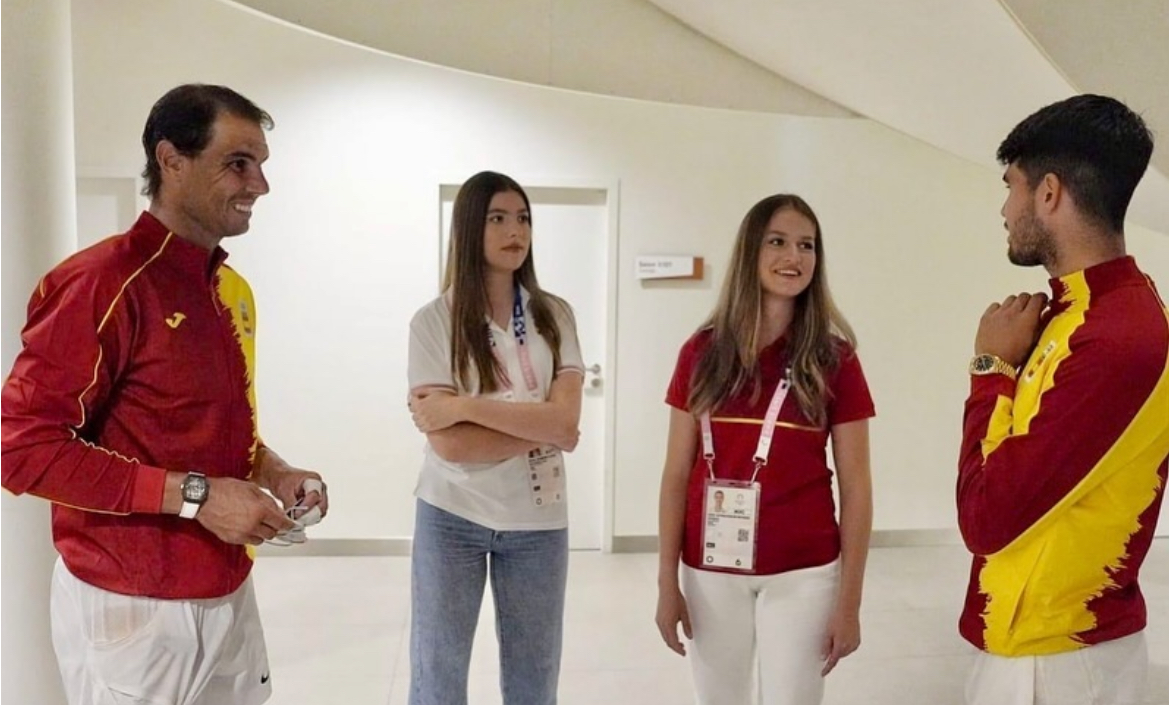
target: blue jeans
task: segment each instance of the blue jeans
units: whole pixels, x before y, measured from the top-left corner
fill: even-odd
[[[500,655],[500,680],[504,705],[556,705],[562,643],[564,602],[568,562],[568,530],[526,531],[494,531],[418,500],[412,556],[411,705],[466,705],[472,645],[489,567],[496,614],[496,630]]]

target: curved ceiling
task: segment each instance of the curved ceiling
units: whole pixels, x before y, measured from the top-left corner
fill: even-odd
[[[648,0],[699,32],[780,75],[851,110],[973,161],[993,164],[996,147],[1013,126],[1040,107],[1079,92],[1098,92],[1116,95],[1145,116],[1156,136],[1156,154],[1131,207],[1130,219],[1164,233],[1168,232],[1167,199],[1167,5],[1165,0],[1066,0],[1056,3],[1039,0],[888,0],[879,3],[866,0],[738,0],[733,3],[714,3],[707,0]]]
[[[376,3],[354,0],[223,0],[346,40],[409,57],[506,78],[604,94],[735,109],[839,117],[859,114],[974,162],[994,166],[997,145],[1016,123],[1042,106],[1082,91],[1116,95],[1145,116],[1155,135],[1155,155],[1130,209],[1130,220],[1161,233],[1169,232],[1167,167],[1168,105],[1167,0],[832,0],[495,0],[382,0]]]

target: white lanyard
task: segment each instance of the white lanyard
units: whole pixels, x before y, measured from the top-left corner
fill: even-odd
[[[514,287],[514,302],[511,323],[522,373],[524,377],[526,386],[529,392],[534,392],[538,390],[538,383],[527,346],[527,337],[524,311],[519,284]],[[499,349],[496,345],[489,326],[488,337],[493,351],[504,373],[504,384],[509,390],[514,387],[507,373],[507,366]]]
[[[777,386],[764,418],[756,451],[753,458],[754,468],[750,482],[754,483],[760,470],[767,461],[777,420],[790,386],[789,377],[792,370],[788,369]],[[704,412],[700,417],[703,452],[703,456],[707,463],[711,480],[715,480],[714,465],[715,456],[712,430],[709,412]]]

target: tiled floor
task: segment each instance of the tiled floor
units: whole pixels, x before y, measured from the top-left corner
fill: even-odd
[[[275,692],[270,704],[405,705],[408,685],[409,558],[264,557],[260,558],[254,575],[267,635]],[[962,684],[972,651],[957,635],[955,625],[965,586],[969,558],[961,546],[874,549],[871,553],[863,612],[863,646],[827,680],[825,705],[962,705]],[[684,660],[663,647],[652,622],[656,593],[656,557],[646,554],[573,553],[571,561],[560,701],[564,705],[682,705],[692,702],[689,670]],[[1150,608],[1148,635],[1152,663],[1148,704],[1168,705],[1168,541],[1157,540],[1143,571],[1143,586]],[[472,661],[471,705],[500,704],[490,598],[485,603]]]

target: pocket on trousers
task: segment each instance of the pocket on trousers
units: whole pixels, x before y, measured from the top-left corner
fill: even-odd
[[[87,602],[82,611],[86,618],[84,635],[94,649],[108,649],[123,643],[129,643],[147,637],[159,612],[159,601],[148,598],[132,597],[108,592],[93,588],[82,597]]]
[[[132,604],[114,599],[108,602],[104,610],[91,615],[92,640],[90,645],[91,665],[95,683],[100,683],[109,693],[109,702],[118,704],[165,705],[181,702],[194,673],[199,641],[193,620],[182,605],[162,601],[127,598]]]

